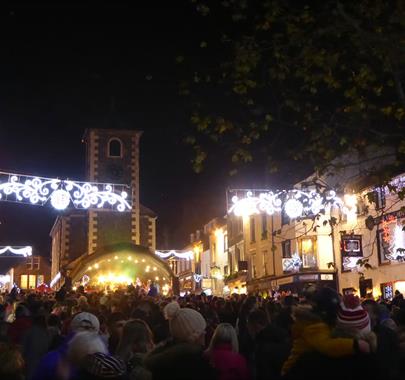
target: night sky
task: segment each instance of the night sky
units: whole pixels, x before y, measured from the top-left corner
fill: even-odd
[[[1,11],[0,108],[0,170],[49,177],[84,179],[85,152],[81,139],[85,128],[125,128],[142,130],[140,166],[141,202],[158,213],[159,248],[181,248],[194,228],[225,212],[225,188],[232,184],[219,163],[210,167],[202,174],[194,174],[190,165],[191,153],[182,143],[182,138],[188,127],[191,110],[189,101],[178,95],[178,82],[187,75],[175,62],[177,54],[183,54],[200,63],[200,42],[211,32],[206,23],[195,11],[191,2],[178,0],[170,2],[139,2],[135,8],[113,2],[111,6],[34,5],[34,0],[27,5],[3,7]],[[37,254],[48,255],[50,251],[49,233],[57,213],[50,207],[28,206],[2,202],[0,206],[0,245],[33,245]],[[246,185],[255,185],[253,176]],[[211,24],[213,30],[219,25]]]

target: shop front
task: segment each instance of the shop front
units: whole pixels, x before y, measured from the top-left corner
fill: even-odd
[[[289,275],[285,275],[274,277],[267,277],[260,279],[253,280],[248,282],[247,287],[249,294],[267,295],[271,295],[275,293],[288,294],[299,294],[306,288],[311,285],[318,286],[327,286],[337,290],[336,272],[332,271],[324,271],[320,272],[312,272],[296,273]]]
[[[240,271],[238,272],[233,274],[225,279],[224,294],[225,296],[235,294],[246,294],[247,292],[247,272],[245,271]]]

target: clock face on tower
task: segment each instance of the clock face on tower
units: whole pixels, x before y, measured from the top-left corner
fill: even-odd
[[[119,164],[113,163],[108,166],[108,174],[111,179],[112,180],[116,182],[122,182],[123,180],[123,169],[121,165]]]

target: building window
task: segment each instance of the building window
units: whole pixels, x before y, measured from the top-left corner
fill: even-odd
[[[228,236],[226,233],[224,236],[224,252],[227,252],[228,248]]]
[[[311,238],[305,238],[301,240],[301,253],[303,268],[316,268],[317,265],[316,260],[316,253],[315,240]]]
[[[376,210],[379,210],[385,208],[386,204],[385,192],[384,188],[381,187],[374,190],[374,199],[376,206],[375,205]]]
[[[225,276],[229,275],[229,267],[230,266],[226,265],[224,267],[224,274]]]
[[[264,276],[267,276],[268,275],[267,264],[267,252],[269,251],[265,250],[262,253],[263,262],[263,266]]]
[[[36,287],[36,276],[34,275],[29,275],[28,280],[28,285],[29,289],[35,289]]]
[[[33,268],[33,257],[29,257],[28,259],[27,257],[26,265],[26,269],[28,270],[32,270]]]
[[[282,257],[285,258],[291,258],[291,240],[286,240],[282,242]]]
[[[250,219],[250,239],[252,243],[256,241],[255,236],[255,219],[256,218],[252,217]]]
[[[242,217],[239,217],[237,220],[237,226],[238,234],[243,233],[243,221]]]
[[[261,238],[262,240],[266,240],[267,238],[267,216],[266,214],[262,214],[261,217]]]
[[[252,254],[251,257],[251,278],[253,278],[253,279],[257,277],[257,275],[255,263],[255,254]]]
[[[37,270],[41,269],[40,268],[40,257],[33,257],[33,262],[32,269]]]
[[[122,157],[122,145],[121,141],[117,138],[114,138],[110,140],[108,144],[108,157]]]
[[[290,219],[283,208],[281,212],[281,224],[282,226],[286,224],[289,224],[290,220]]]
[[[21,275],[20,280],[20,288],[23,289],[27,289],[28,285],[28,275]]]

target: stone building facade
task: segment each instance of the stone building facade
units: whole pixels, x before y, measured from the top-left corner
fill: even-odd
[[[68,210],[57,218],[50,234],[52,241],[52,279],[65,266],[83,255],[90,254],[105,246],[126,242],[144,246],[153,250],[156,246],[156,216],[153,211],[140,204],[139,177],[139,142],[142,132],[134,130],[102,129],[87,129],[82,140],[86,145],[86,181],[101,183],[123,184],[131,187],[132,210],[128,212],[122,212],[107,210]]]

